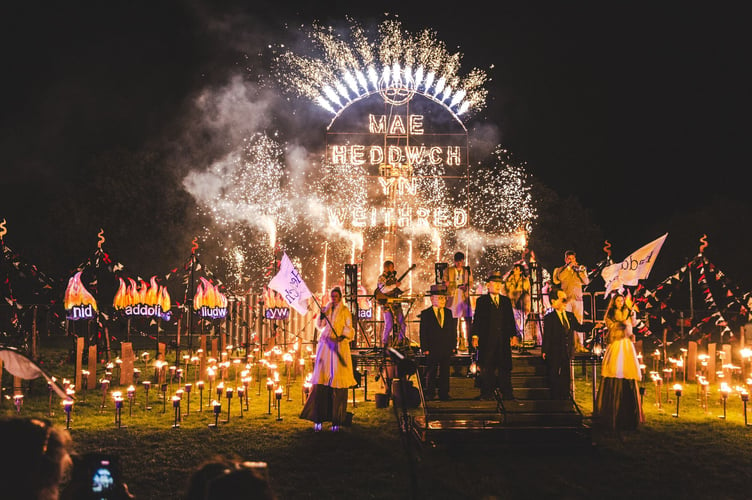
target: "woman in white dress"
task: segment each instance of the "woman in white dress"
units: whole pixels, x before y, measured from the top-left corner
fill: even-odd
[[[602,363],[601,383],[598,390],[596,412],[602,424],[614,431],[633,430],[638,427],[641,417],[640,401],[638,391],[638,383],[641,379],[641,370],[633,339],[633,328],[636,322],[633,309],[628,305],[623,295],[614,294],[605,313],[604,321],[608,331],[608,345]]]
[[[337,432],[346,421],[348,389],[356,384],[350,348],[350,342],[354,336],[351,313],[342,301],[341,289],[337,287],[330,292],[331,301],[322,309],[316,326],[322,330],[318,343],[315,365],[311,380],[312,390],[299,418],[314,421],[314,431],[321,431],[323,422],[332,421],[331,430]]]

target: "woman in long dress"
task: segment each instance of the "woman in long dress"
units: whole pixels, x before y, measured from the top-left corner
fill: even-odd
[[[321,431],[323,422],[332,421],[331,431],[337,432],[346,421],[348,389],[356,384],[354,376],[350,346],[350,342],[354,336],[351,313],[342,301],[341,289],[337,287],[331,290],[331,301],[322,309],[316,326],[322,330],[318,343],[315,365],[311,381],[313,385],[310,395],[299,417],[313,421],[315,431]]]
[[[641,420],[640,398],[638,392],[638,383],[641,379],[641,370],[633,340],[633,327],[636,322],[632,308],[627,304],[624,295],[615,294],[612,297],[604,317],[604,321],[607,328],[609,343],[603,358],[601,383],[598,390],[596,412],[602,424],[613,431],[632,430],[637,428]]]

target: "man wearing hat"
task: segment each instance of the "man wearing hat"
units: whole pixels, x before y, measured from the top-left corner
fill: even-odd
[[[421,349],[427,360],[425,394],[426,400],[435,398],[437,371],[438,373],[438,395],[440,400],[445,401],[449,399],[450,371],[450,362],[455,343],[457,319],[453,317],[451,310],[446,307],[447,295],[446,287],[442,285],[431,285],[430,293],[431,306],[420,312],[420,343]]]
[[[504,400],[514,400],[511,382],[512,359],[511,354],[511,346],[519,344],[512,304],[509,298],[500,293],[503,287],[504,280],[502,274],[498,271],[493,273],[488,277],[487,284],[488,293],[481,296],[477,299],[472,330],[473,335],[478,337],[479,362],[481,383],[481,392],[479,399],[494,400],[494,389],[499,388]]]

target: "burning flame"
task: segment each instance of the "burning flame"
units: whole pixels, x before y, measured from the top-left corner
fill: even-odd
[[[149,287],[142,279],[139,286],[134,279],[128,278],[130,284],[126,285],[125,281],[119,277],[120,286],[113,300],[113,306],[116,310],[120,310],[124,309],[128,306],[133,306],[139,304],[151,306],[159,305],[162,311],[166,313],[170,311],[171,307],[171,302],[169,294],[166,287],[157,285],[156,276],[152,276]]]
[[[288,307],[288,305],[280,294],[273,290],[268,288],[264,288],[263,296],[265,308],[281,308]]]
[[[203,307],[214,308],[227,308],[227,299],[225,295],[221,293],[217,287],[213,285],[207,280],[201,276],[201,282],[197,287],[196,293],[194,297],[194,310],[199,310]]]
[[[64,306],[66,310],[68,310],[76,306],[82,306],[91,305],[95,311],[98,311],[95,299],[85,288],[81,281],[81,270],[72,277],[70,279],[64,295]]]

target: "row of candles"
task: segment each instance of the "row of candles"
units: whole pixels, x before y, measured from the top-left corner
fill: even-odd
[[[216,387],[216,399],[212,400],[210,404],[216,421],[209,426],[217,428],[219,416],[221,412],[223,395],[227,402],[227,419],[224,423],[229,423],[231,415],[231,401],[236,393],[238,397],[240,415],[242,419],[244,410],[249,411],[249,391],[248,386],[251,381],[251,376],[243,378],[243,385],[234,388],[221,382]],[[174,428],[179,427],[182,419],[181,404],[185,398],[186,404],[186,415],[190,414],[191,395],[193,387],[193,383],[186,383],[182,389],[177,389],[171,399],[174,410]],[[284,390],[277,377],[267,379],[266,386],[268,394],[268,407],[267,414],[271,415],[273,406],[277,408],[277,420],[281,422],[281,406]],[[110,395],[115,404],[115,424],[119,429],[122,425],[122,410],[125,398],[122,391],[113,391]],[[67,384],[64,379],[68,396],[62,403],[66,414],[66,428],[70,429],[71,413],[74,402],[73,396],[75,392],[72,385]],[[128,400],[129,416],[132,417],[134,401],[136,394],[136,387],[132,385],[126,389],[126,396]],[[302,385],[302,401],[304,404],[311,392],[310,374]],[[100,381],[102,390],[102,402],[100,408],[104,409],[106,405],[109,381],[104,379]],[[203,395],[205,387],[204,381],[200,380],[195,384],[199,391],[199,412],[203,412]],[[145,410],[152,410],[149,401],[150,381],[143,381],[143,385],[145,397]],[[160,387],[162,395],[163,406],[162,413],[166,413],[168,384],[164,382]],[[24,395],[20,394],[15,394],[14,401],[17,413],[21,413]],[[287,401],[291,401],[290,394],[290,385],[287,384]]]
[[[743,404],[743,409],[744,425],[748,427],[747,404],[749,401],[749,394],[752,389],[752,378],[746,379],[746,386],[737,385],[732,388],[727,382],[721,382],[719,387],[720,399],[724,413],[718,418],[727,419],[727,402],[731,394],[735,392],[739,395],[740,399]],[[666,403],[670,402],[669,397],[669,383],[664,384],[664,380],[658,371],[651,371],[649,375],[655,387],[655,404],[660,410],[662,407],[662,388],[665,387],[666,393]],[[708,406],[709,388],[710,384],[706,377],[702,375],[697,375],[697,398],[701,403],[704,411],[708,412]],[[685,386],[680,383],[674,383],[671,387],[676,397],[676,412],[671,416],[679,418],[680,400]],[[640,394],[643,398],[645,391],[644,385],[640,389]]]
[[[297,342],[290,351],[283,353],[278,346],[264,353],[264,358],[257,363],[252,362],[255,358],[254,354],[247,356],[251,361],[246,363],[241,371],[240,367],[242,360],[238,358],[228,361],[233,346],[227,346],[226,352],[222,352],[222,362],[210,357],[206,360],[209,365],[206,369],[210,395],[215,380],[219,378],[216,388],[217,398],[210,403],[215,417],[215,422],[212,426],[217,427],[222,405],[221,401],[223,394],[227,401],[227,423],[230,419],[231,401],[236,392],[240,403],[240,416],[243,417],[243,402],[247,412],[249,408],[248,404],[249,386],[252,380],[251,371],[255,365],[257,369],[258,395],[261,395],[261,366],[267,369],[268,414],[272,414],[272,400],[277,410],[277,420],[281,420],[281,401],[284,392],[275,360],[280,359],[285,363],[287,379],[287,400],[291,402],[290,395],[291,378],[294,356],[298,349]],[[199,411],[203,411],[203,395],[205,383],[198,375],[199,356],[186,356],[186,368],[185,372],[160,360],[154,362],[155,375],[161,390],[163,402],[163,413],[166,412],[167,394],[176,378],[178,384],[183,386],[171,397],[175,415],[174,427],[178,427],[181,419],[181,401],[186,397],[186,416],[190,411],[190,397],[194,384],[189,382],[183,383],[183,376],[188,374],[188,361],[195,366],[195,386],[200,393]],[[110,383],[115,367],[119,373],[122,362],[118,359],[106,366],[105,378],[99,381],[102,397],[101,409],[105,408]],[[66,415],[66,427],[70,429],[70,415],[74,402],[75,388],[70,381],[63,379],[63,387],[68,397],[62,402]],[[115,404],[115,423],[118,428],[122,426],[121,414],[124,400],[122,391],[113,391],[111,396]],[[132,385],[127,388],[126,393],[129,403],[129,415],[132,417],[136,386]],[[89,370],[82,370],[82,401],[86,402],[86,391],[90,374]],[[304,403],[311,391],[310,373],[302,385],[301,395]],[[141,382],[145,393],[145,409],[150,410],[149,402],[149,392],[152,382],[148,380]],[[23,394],[15,394],[14,399],[16,410],[20,414],[23,403]],[[235,366],[234,376],[236,385],[235,389],[230,385],[229,366]],[[49,385],[50,416],[52,414],[52,383],[56,382],[55,377]],[[134,382],[138,384],[140,369],[133,367]],[[306,360],[302,357],[298,359],[301,372],[305,371]],[[145,352],[140,356],[146,365],[149,359],[149,353]],[[309,358],[315,357],[308,348]],[[167,370],[171,373],[168,379]],[[256,347],[255,354],[260,350]],[[197,354],[201,354],[200,348]]]
[[[741,365],[734,365],[731,359],[727,360],[727,352],[720,350],[716,353],[721,365],[721,370],[715,372],[718,377],[730,379],[735,376],[739,376],[743,380],[747,378],[749,374],[749,370],[745,370],[752,360],[752,349],[748,348],[742,348],[739,352],[741,359]],[[681,355],[677,358],[668,356],[662,370],[665,374],[670,373],[672,381],[675,381],[677,372],[681,372],[683,377],[683,382],[686,383],[686,372],[685,368],[687,359],[687,349],[681,347],[680,351]],[[707,378],[710,362],[710,355],[704,353],[696,355],[699,362],[700,373]],[[651,355],[652,359],[653,371],[657,373],[662,355],[660,350],[656,349]],[[638,354],[638,357],[642,363],[642,354]]]

